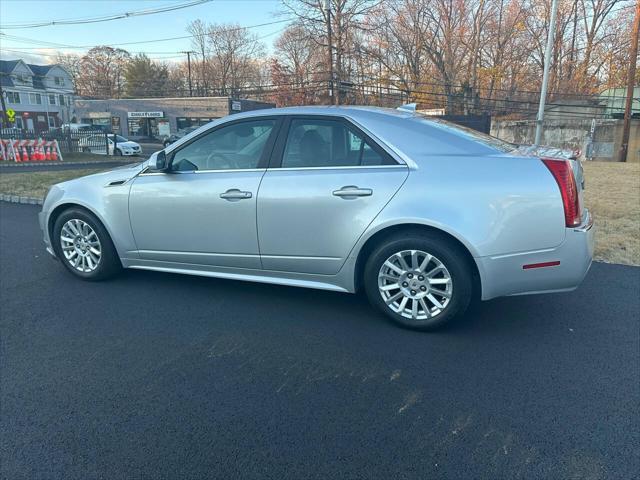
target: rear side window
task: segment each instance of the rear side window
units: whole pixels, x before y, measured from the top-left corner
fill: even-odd
[[[344,122],[336,120],[308,119],[293,119],[290,125],[282,161],[282,168],[327,167],[358,166],[369,166],[393,164],[394,163],[373,146],[358,132],[350,127]]]

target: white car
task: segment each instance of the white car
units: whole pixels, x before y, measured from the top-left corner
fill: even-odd
[[[141,146],[137,143],[129,140],[119,135],[110,134],[108,137],[108,155],[114,155],[114,147],[116,156],[132,156],[139,155],[143,152]],[[83,152],[87,152],[99,154],[105,154],[105,135],[96,134],[90,136],[84,137],[79,140],[79,145]]]

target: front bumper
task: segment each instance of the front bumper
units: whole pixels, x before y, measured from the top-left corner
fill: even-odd
[[[57,257],[52,247],[46,222],[47,222],[47,217],[45,211],[38,212],[38,219],[39,225],[43,235],[43,241],[45,245],[46,250],[53,258],[57,258]]]
[[[482,299],[486,300],[502,296],[557,292],[573,290],[578,287],[585,277],[592,263],[595,239],[595,229],[592,216],[585,210],[585,217],[581,226],[573,228],[567,228],[564,242],[556,248],[498,256],[475,258],[482,278]],[[557,265],[540,268],[523,269],[523,265],[542,264],[550,262],[561,262]]]

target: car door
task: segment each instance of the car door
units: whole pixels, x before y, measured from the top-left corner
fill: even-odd
[[[261,117],[257,119],[228,122],[212,128],[169,153],[170,170],[166,173],[144,172],[135,179],[131,188],[129,205],[131,225],[140,255],[143,259],[179,263],[255,269],[261,268],[258,246],[256,222],[256,200],[258,188],[270,155],[279,126],[279,119],[271,117]]]
[[[292,116],[284,124],[270,166],[262,180],[258,196],[258,231],[262,264],[265,270],[332,275],[339,271],[357,240],[376,216],[402,185],[408,174],[408,166],[399,163],[363,132],[344,118],[323,116],[307,117]]]

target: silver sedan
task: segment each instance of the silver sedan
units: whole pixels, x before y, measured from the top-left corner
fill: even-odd
[[[299,107],[245,112],[214,121],[189,134],[140,165],[112,170],[54,185],[47,194],[39,219],[47,248],[70,273],[87,280],[107,279],[123,267],[350,292],[364,291],[373,305],[402,326],[430,330],[462,315],[474,297],[484,300],[502,296],[575,290],[590,268],[594,243],[591,217],[582,202],[582,169],[577,161],[528,155],[495,138],[407,111],[356,107]]]

